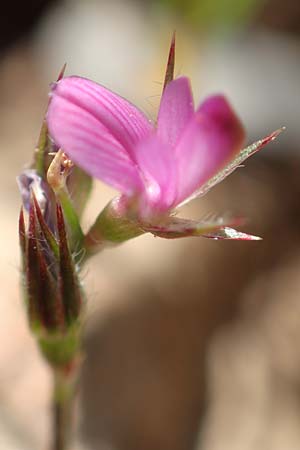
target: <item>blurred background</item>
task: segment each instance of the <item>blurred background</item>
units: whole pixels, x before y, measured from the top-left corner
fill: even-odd
[[[212,92],[224,92],[231,100],[247,128],[249,143],[284,125],[288,130],[203,199],[196,200],[182,211],[182,216],[198,218],[207,213],[241,213],[250,219],[244,230],[264,237],[262,242],[217,242],[198,238],[170,241],[144,236],[94,258],[85,270],[84,281],[89,297],[84,347],[86,354],[82,372],[77,415],[76,448],[111,450],[296,450],[300,448],[300,166],[299,132],[300,102],[300,0],[123,0],[33,0],[25,2],[6,2],[1,6],[0,29],[0,195],[1,202],[0,267],[0,450],[46,450],[49,434],[50,377],[28,332],[19,286],[19,267],[17,220],[20,204],[15,177],[30,162],[46,107],[49,84],[67,61],[67,73],[88,76],[128,98],[154,119],[157,113],[169,44],[173,29],[177,30],[177,58],[176,73],[191,76],[196,103]],[[97,213],[115,193],[98,181],[85,215],[85,227],[91,224]]]

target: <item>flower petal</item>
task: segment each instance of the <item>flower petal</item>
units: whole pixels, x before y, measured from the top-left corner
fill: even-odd
[[[162,213],[170,209],[172,206],[176,197],[177,189],[177,176],[176,165],[173,153],[175,152],[172,147],[166,143],[160,141],[156,135],[152,135],[151,137],[140,142],[135,149],[136,159],[145,188],[145,197],[141,199],[142,215],[147,216],[155,211]],[[143,205],[143,200],[146,204]]]
[[[234,159],[229,162],[224,168],[205,183],[200,189],[193,193],[192,197],[191,197],[184,202],[185,203],[193,198],[205,195],[205,194],[217,184],[219,183],[239,167],[240,167],[243,162],[251,156],[260,150],[266,145],[275,139],[285,128],[283,127],[273,132],[269,135],[264,138],[257,141],[251,144],[242,150],[236,155]]]
[[[91,96],[87,95],[77,87],[73,90],[73,78],[60,80],[53,92],[47,115],[47,121],[50,135],[54,139],[56,144],[61,147],[76,164],[92,176],[98,178],[124,193],[130,194],[142,187],[135,164],[122,145],[102,121],[101,114],[101,105]],[[70,85],[60,85],[66,80],[70,80]]]
[[[160,139],[165,142],[173,146],[175,146],[179,138],[185,127],[192,117],[194,111],[193,100],[189,79],[186,77],[181,77],[168,83],[162,95],[158,117],[157,132]]]
[[[53,97],[62,97],[85,110],[95,117],[108,131],[129,153],[132,145],[149,133],[153,128],[146,116],[133,105],[125,99],[102,86],[90,80],[80,77],[72,76],[64,78],[54,85],[51,95]]]
[[[213,96],[206,100],[200,107],[185,131],[176,148],[175,153],[177,159],[178,169],[178,190],[177,205],[185,199],[190,196],[210,178],[241,148],[244,137],[244,131],[240,122],[227,101],[223,96]]]

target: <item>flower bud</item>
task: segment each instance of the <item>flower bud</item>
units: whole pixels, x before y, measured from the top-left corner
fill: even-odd
[[[50,229],[41,210],[38,200],[32,191],[29,208],[28,227],[26,228],[23,210],[21,210],[19,221],[19,236],[22,259],[23,283],[23,289],[30,327],[36,335],[43,353],[52,365],[66,364],[71,361],[78,349],[79,341],[81,307],[82,303],[82,293],[76,267],[68,243],[64,218],[61,206],[57,204],[57,214],[54,234]]]

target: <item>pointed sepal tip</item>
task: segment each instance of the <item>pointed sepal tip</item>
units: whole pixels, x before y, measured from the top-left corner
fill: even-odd
[[[175,57],[175,51],[176,37],[176,33],[174,30],[172,37],[169,52],[166,70],[163,88],[164,91],[167,85],[167,84],[171,82],[174,78]]]

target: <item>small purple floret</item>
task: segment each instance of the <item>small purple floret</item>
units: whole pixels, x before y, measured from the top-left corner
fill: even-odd
[[[47,186],[43,179],[32,169],[27,169],[22,172],[17,178],[17,183],[21,194],[23,205],[26,211],[29,212],[31,201],[31,192],[33,191],[38,202],[42,212],[45,213],[47,206],[47,194],[46,196]]]
[[[30,211],[30,207],[32,203],[32,193],[34,193],[36,199],[39,205],[40,209],[47,224],[52,231],[54,230],[53,216],[49,199],[49,187],[45,181],[40,177],[34,169],[25,169],[17,178],[17,183],[19,190],[21,194],[23,206],[28,213]]]

